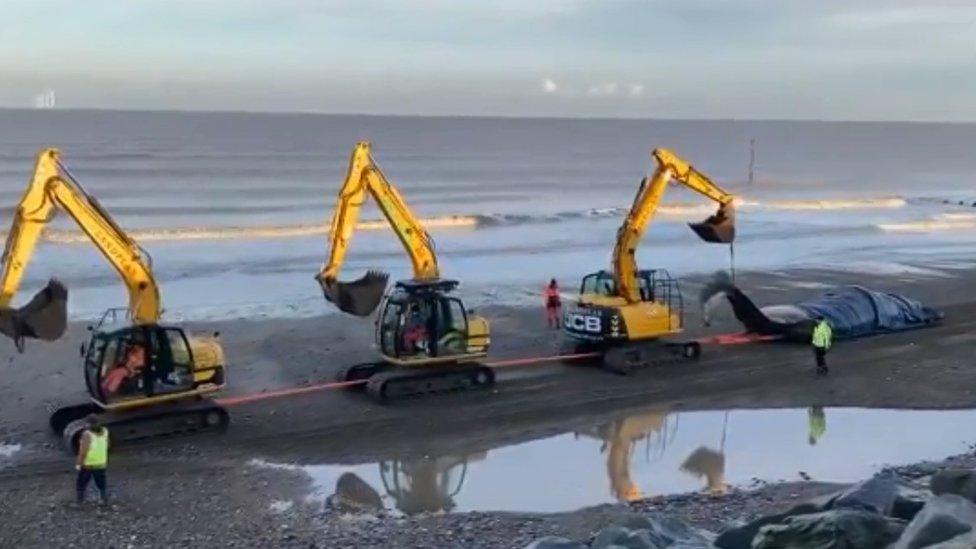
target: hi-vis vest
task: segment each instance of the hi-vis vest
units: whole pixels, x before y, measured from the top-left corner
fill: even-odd
[[[830,345],[831,345],[832,331],[829,325],[825,322],[820,322],[814,327],[812,338],[812,345],[818,348],[829,349]]]
[[[100,435],[90,430],[88,431],[89,441],[88,449],[84,459],[84,466],[87,468],[106,468],[108,459],[108,444],[109,434],[107,429],[103,428]]]

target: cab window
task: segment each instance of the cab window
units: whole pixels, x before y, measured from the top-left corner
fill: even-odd
[[[465,310],[459,299],[451,298],[441,300],[441,316],[439,324],[437,354],[459,354],[465,352],[467,345],[467,336],[468,328]]]
[[[402,313],[403,308],[401,303],[388,301],[384,309],[381,321],[381,346],[383,353],[392,356],[399,356],[400,352],[399,345],[397,344],[400,339],[399,335],[402,330],[402,325],[404,321]]]
[[[584,277],[581,290],[582,294],[591,294],[609,296],[615,295],[613,278],[606,273],[593,273]]]

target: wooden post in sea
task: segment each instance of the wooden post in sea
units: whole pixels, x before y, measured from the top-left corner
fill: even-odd
[[[755,141],[756,141],[753,137],[750,141],[750,159],[748,173],[748,183],[750,187],[754,183],[754,179],[755,155]]]

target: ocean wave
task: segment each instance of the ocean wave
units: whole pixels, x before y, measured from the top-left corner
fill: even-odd
[[[922,220],[898,223],[889,223],[876,225],[881,229],[888,232],[930,232],[954,230],[966,230],[976,228],[976,214],[966,213],[943,213],[933,218]]]
[[[743,198],[736,198],[736,207],[753,207],[780,210],[833,210],[901,208],[907,205],[907,201],[901,196],[884,197],[839,199],[784,200],[774,200],[762,201]]]
[[[246,227],[190,227],[167,229],[140,229],[128,231],[130,237],[139,242],[194,240],[225,240],[259,238],[289,238],[324,235],[329,233],[329,228],[323,224],[308,224],[302,225]],[[426,227],[437,228],[452,228],[475,227],[479,223],[474,216],[442,216],[421,219],[421,223]],[[77,231],[50,229],[45,231],[42,240],[46,242],[65,244],[86,243],[90,240],[84,233]],[[389,228],[386,220],[365,220],[357,224],[358,230],[376,230]],[[6,238],[6,233],[0,233],[0,237]]]
[[[189,227],[138,229],[129,232],[130,236],[140,242],[158,241],[290,238],[327,235],[328,227],[324,224],[298,224],[290,225],[206,227]],[[442,229],[461,228],[470,229],[513,226],[531,224],[550,224],[589,219],[619,219],[627,214],[629,208],[609,207],[567,211],[545,214],[499,214],[446,215],[421,218],[420,222],[426,227]],[[871,208],[897,208],[905,205],[905,199],[894,197],[867,199],[757,201],[744,199],[736,200],[741,209],[808,210]],[[660,205],[656,216],[666,219],[693,220],[715,213],[715,205],[679,202]],[[87,241],[87,237],[80,231],[47,229],[42,238],[47,242],[69,244]],[[361,230],[381,230],[389,227],[385,219],[363,220],[356,227]],[[968,221],[945,216],[940,223],[964,223]],[[879,226],[885,230],[898,230],[895,225]],[[173,213],[187,213],[175,208],[165,208]],[[233,207],[223,213],[238,210]],[[130,213],[122,207],[123,213]]]

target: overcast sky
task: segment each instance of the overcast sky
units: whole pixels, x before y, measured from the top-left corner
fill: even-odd
[[[865,0],[327,0],[1,0],[0,5],[0,106],[28,108],[45,89],[55,89],[58,107],[174,109],[227,109],[361,113],[715,118],[785,118],[976,121],[976,1]]]

